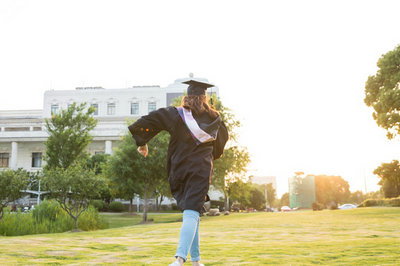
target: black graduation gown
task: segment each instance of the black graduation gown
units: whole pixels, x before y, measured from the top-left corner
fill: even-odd
[[[176,201],[178,206],[182,211],[188,209],[203,213],[203,206],[210,186],[213,163],[213,160],[218,159],[222,154],[226,143],[228,139],[228,133],[225,125],[219,116],[215,121],[206,112],[199,116],[192,115],[201,128],[207,132],[208,126],[217,124],[217,138],[213,141],[197,145],[189,130],[183,121],[175,107],[167,107],[158,109],[139,119],[133,124],[128,127],[138,146],[143,146],[162,130],[168,131],[171,136],[168,149],[167,160],[167,170],[168,178],[172,194]]]

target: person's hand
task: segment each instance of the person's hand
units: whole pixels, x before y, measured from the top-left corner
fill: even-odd
[[[146,143],[145,145],[141,146],[138,147],[138,151],[142,156],[147,157],[148,153],[148,147]]]

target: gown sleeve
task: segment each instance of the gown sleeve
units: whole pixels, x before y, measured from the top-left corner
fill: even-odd
[[[228,132],[226,127],[223,121],[222,121],[219,129],[218,132],[216,140],[213,143],[214,147],[213,148],[213,156],[214,160],[219,159],[223,153],[225,145],[228,139]]]
[[[176,120],[176,115],[173,114],[177,112],[174,107],[168,107],[166,108],[161,108],[155,111],[151,112],[147,115],[143,116],[134,123],[128,127],[129,130],[136,142],[137,146],[143,146],[148,142],[161,131],[164,130],[171,132],[171,128],[172,128]]]

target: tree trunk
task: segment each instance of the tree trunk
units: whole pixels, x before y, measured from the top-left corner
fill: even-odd
[[[224,191],[224,206],[225,204],[224,209],[224,211],[229,211],[228,200],[228,195],[226,191]]]
[[[164,195],[161,195],[160,198],[159,206],[159,210],[158,211],[162,210],[161,209],[161,204],[164,198]]]
[[[129,214],[133,213],[132,212],[133,199],[131,197],[130,201],[129,210]]]
[[[144,191],[144,202],[143,217],[142,222],[147,222],[147,203],[148,205],[147,201],[148,201],[147,197],[148,189],[148,185],[146,185]]]
[[[159,211],[158,196],[157,198],[156,196],[155,201],[156,207],[155,205],[156,211]]]
[[[74,218],[75,226],[75,230],[79,230],[78,229],[77,223],[78,217],[72,217]]]

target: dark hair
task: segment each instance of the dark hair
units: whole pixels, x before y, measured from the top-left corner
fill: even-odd
[[[194,113],[198,115],[204,112],[208,113],[210,117],[214,119],[218,117],[220,113],[207,103],[207,96],[205,95],[187,95],[182,98],[181,106],[187,109],[189,109]]]

